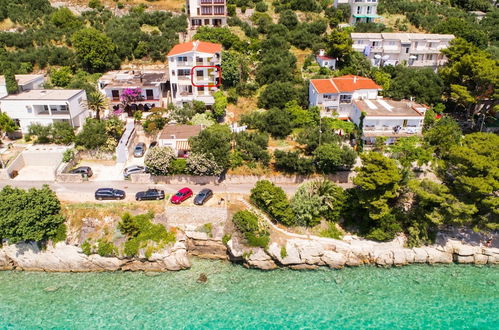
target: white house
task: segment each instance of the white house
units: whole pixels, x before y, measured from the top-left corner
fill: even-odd
[[[44,90],[30,90],[6,96],[0,99],[0,110],[13,119],[20,128],[23,133],[28,132],[28,128],[31,124],[38,123],[44,125],[48,125],[60,121],[65,121],[69,123],[74,127],[79,127],[83,125],[85,120],[88,116],[88,112],[83,105],[86,98],[86,94],[84,90],[72,90],[60,89]]]
[[[209,26],[214,27],[225,26],[227,23],[227,11],[226,0],[187,0],[186,6],[187,12],[189,16],[189,25],[191,29],[195,29],[201,26]]]
[[[350,24],[361,23],[365,23],[374,22],[375,19],[379,17],[377,14],[377,10],[378,0],[335,0],[333,5],[336,7],[341,4],[345,4],[346,3],[350,5],[350,9],[351,15],[349,22]]]
[[[427,107],[408,100],[397,101],[389,99],[377,99],[373,100],[366,99],[362,100],[355,100],[353,103],[353,112],[351,116],[352,121],[362,129],[363,133],[362,138],[366,144],[370,144],[374,143],[377,137],[388,137],[387,143],[391,144],[401,137],[418,136],[422,135],[422,130],[425,114]],[[364,118],[361,120],[362,114],[364,114]]]
[[[35,89],[41,89],[44,82],[44,75],[40,74],[21,74],[19,75],[14,75],[19,88],[19,92]],[[0,98],[8,95],[5,78],[4,76],[0,76]]]
[[[203,130],[203,126],[199,125],[168,125],[163,128],[158,137],[158,144],[161,146],[167,146],[173,149],[178,157],[187,157],[190,150],[189,141],[188,143],[189,138],[196,136]]]
[[[416,67],[431,67],[435,68],[445,64],[447,60],[445,56],[441,53],[441,50],[447,48],[454,35],[436,34],[412,33],[351,33],[351,37],[353,41],[353,49],[362,53],[369,58],[373,66],[394,65],[405,63],[409,66]]]
[[[343,120],[349,119],[352,111],[352,101],[359,99],[377,99],[378,93],[382,88],[372,80],[368,78],[352,75],[348,75],[326,79],[311,79],[309,87],[309,106],[319,106],[321,109],[321,117],[336,117]]]
[[[218,90],[218,86],[221,82],[221,59],[222,45],[198,40],[175,45],[168,54],[169,76],[170,90],[173,104],[180,105],[191,102],[195,100],[203,102],[208,105],[214,105],[214,100],[213,93]]]
[[[316,60],[318,64],[321,67],[325,67],[335,71],[336,68],[336,63],[337,59],[326,55],[324,50],[322,48],[316,56]]]
[[[140,101],[142,103],[146,103],[157,106],[163,106],[162,102],[163,94],[166,90],[166,86],[168,78],[168,73],[164,70],[123,70],[119,71],[113,71],[105,73],[98,81],[98,89],[115,105],[121,103],[121,98],[122,94],[125,89],[140,89],[142,97]]]

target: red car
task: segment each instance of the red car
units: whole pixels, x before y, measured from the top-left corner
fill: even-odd
[[[171,203],[175,204],[179,204],[181,203],[193,195],[193,193],[191,189],[189,188],[183,188],[176,193],[176,194],[171,197]]]

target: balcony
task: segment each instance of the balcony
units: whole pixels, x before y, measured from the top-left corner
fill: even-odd
[[[363,127],[364,136],[407,136],[420,135],[422,131],[422,127],[418,126],[406,126],[408,127],[394,126],[383,125],[381,126],[371,126],[367,125]]]
[[[193,62],[191,61],[178,61],[176,62],[177,66],[191,67],[193,66]]]

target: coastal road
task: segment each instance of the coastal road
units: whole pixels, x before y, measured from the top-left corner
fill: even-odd
[[[180,189],[187,186],[191,188],[196,193],[205,187],[211,189],[218,194],[249,194],[254,185],[252,184],[224,184],[223,182],[219,184],[207,184],[203,185],[197,184],[152,184],[132,183],[128,181],[123,181],[95,182],[91,181],[82,183],[56,183],[52,181],[27,181],[5,180],[0,180],[0,189],[7,185],[24,189],[35,188],[41,188],[45,183],[55,192],[61,200],[73,202],[82,202],[95,201],[94,194],[98,188],[108,187],[125,190],[127,196],[126,200],[133,200],[136,193],[151,188],[156,188],[163,189],[166,193],[171,194],[175,193]],[[300,184],[281,184],[280,187],[289,195],[294,194]],[[339,184],[345,188],[350,187],[350,184]]]

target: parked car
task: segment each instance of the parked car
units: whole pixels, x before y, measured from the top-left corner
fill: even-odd
[[[79,174],[82,176],[91,177],[93,174],[92,170],[90,167],[86,166],[80,166],[70,171],[70,173],[75,174]]]
[[[136,194],[135,197],[137,201],[146,200],[160,200],[165,198],[165,195],[164,190],[154,189],[149,189],[146,191],[141,191]]]
[[[207,202],[207,201],[213,197],[213,191],[210,189],[203,189],[195,196],[194,200],[194,204],[197,205],[202,205]]]
[[[171,197],[171,203],[175,204],[179,204],[181,203],[193,195],[193,193],[191,189],[189,188],[181,188],[176,194]]]
[[[139,158],[144,156],[146,150],[146,146],[145,143],[141,142],[135,146],[133,154],[135,158],[136,157]]]
[[[130,178],[130,175],[133,174],[144,173],[148,173],[147,167],[138,165],[131,165],[133,166],[126,167],[123,171],[124,178],[126,179]]]
[[[158,145],[158,142],[156,141],[154,141],[150,143],[149,148],[150,149]]]
[[[95,198],[98,200],[123,200],[126,196],[125,192],[122,190],[110,188],[100,188],[96,190],[95,194]]]

